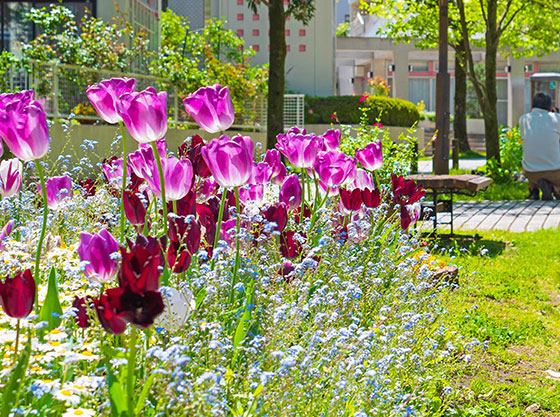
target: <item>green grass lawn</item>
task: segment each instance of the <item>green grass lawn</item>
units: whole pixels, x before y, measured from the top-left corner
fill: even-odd
[[[457,395],[449,402],[457,412],[443,415],[472,416],[560,416],[560,379],[554,379],[547,374],[547,370],[560,371],[560,230],[547,230],[533,233],[516,233],[498,232],[481,233],[483,238],[475,244],[460,246],[442,242],[443,247],[455,247],[451,254],[456,256],[443,255],[449,262],[461,267],[459,278],[460,288],[449,292],[447,302],[448,324],[467,338],[475,338],[486,343],[487,348],[474,357],[470,365],[464,367],[460,365],[452,370],[449,383],[455,386]]]

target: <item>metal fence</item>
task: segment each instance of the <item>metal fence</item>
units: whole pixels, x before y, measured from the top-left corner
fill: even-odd
[[[170,124],[176,124],[197,126],[185,111],[179,92],[167,79],[151,75],[101,70],[66,64],[31,62],[29,70],[14,66],[8,73],[8,85],[11,90],[32,89],[44,100],[43,106],[49,117],[55,119],[64,119],[72,117],[82,122],[101,120],[89,104],[86,93],[87,86],[112,77],[122,77],[135,78],[137,83],[137,90],[142,90],[151,85],[159,91],[167,90],[167,107]],[[244,110],[236,115],[235,125],[231,128],[258,131],[266,130],[267,110],[266,96],[250,97],[244,104]],[[285,128],[304,125],[304,95],[290,94],[285,96],[284,109],[284,122]]]

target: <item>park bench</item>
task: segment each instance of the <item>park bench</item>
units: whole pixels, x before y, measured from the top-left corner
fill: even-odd
[[[446,224],[450,225],[450,235],[452,236],[454,232],[453,227],[453,195],[458,194],[473,196],[490,185],[492,179],[487,177],[476,175],[467,174],[461,175],[432,175],[416,174],[405,177],[408,180],[413,180],[427,190],[427,195],[432,195],[432,201],[423,201],[420,220],[425,220],[432,219],[433,223],[433,234],[436,235],[438,225]],[[450,222],[445,222],[438,221],[438,213],[450,213]],[[441,199],[440,196],[447,196]]]

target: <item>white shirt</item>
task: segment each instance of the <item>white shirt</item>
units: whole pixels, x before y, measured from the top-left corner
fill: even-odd
[[[520,132],[523,142],[523,159],[522,164],[524,169],[529,172],[536,172],[554,170],[560,170],[560,114],[551,112],[538,108],[533,108],[532,111],[521,116],[519,123]]]

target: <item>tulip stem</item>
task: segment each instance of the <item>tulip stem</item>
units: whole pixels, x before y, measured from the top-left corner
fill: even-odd
[[[233,303],[235,286],[237,282],[237,277],[240,264],[240,229],[241,225],[240,204],[239,186],[235,187],[236,207],[237,211],[236,212],[236,252],[235,263],[233,272],[232,283],[230,294],[230,304]]]
[[[45,235],[47,223],[48,211],[48,205],[47,194],[43,169],[41,165],[41,161],[37,160],[35,165],[36,165],[38,175],[39,175],[41,190],[43,198],[43,217],[42,226],[38,242],[36,251],[36,255],[34,275],[34,279],[36,284],[37,290],[35,293],[35,302],[37,313],[39,310],[38,302],[39,275],[39,271],[41,254],[43,242]]]
[[[123,154],[123,162],[122,187],[120,211],[120,224],[121,240],[121,244],[124,245],[125,239],[125,212],[124,208],[125,190],[127,183],[127,169],[128,171],[127,162],[127,148],[125,132],[124,125],[122,121],[119,124],[122,138]]]
[[[374,176],[376,184],[377,189],[381,190],[380,189],[380,181],[378,176],[377,171],[373,171]]]
[[[302,180],[301,178],[302,186],[301,198],[300,217],[300,224],[303,223],[304,214],[305,200],[305,181],[304,183],[305,173],[304,168],[302,168]]]
[[[168,224],[167,205],[165,193],[165,179],[163,173],[161,158],[158,150],[156,141],[152,141],[151,144],[154,155],[157,165],[160,183],[160,191],[163,209],[163,219],[164,235],[167,240],[168,228]]]
[[[222,221],[227,195],[227,189],[224,189],[222,195],[219,211],[218,216],[218,220],[216,226],[216,230],[213,245],[213,251],[215,251],[217,245],[219,240]],[[215,261],[214,255],[211,264],[212,269],[214,269]]]
[[[137,331],[136,327],[132,325],[129,344],[129,354],[127,366],[127,395],[129,414],[132,417],[135,415],[134,399],[135,372],[136,362],[136,353]]]
[[[19,318],[17,319],[16,330],[16,338],[15,342],[14,359],[14,365],[17,361],[18,350],[19,344],[20,327],[20,323],[21,319]]]

